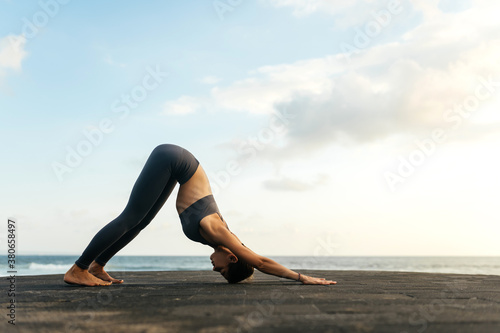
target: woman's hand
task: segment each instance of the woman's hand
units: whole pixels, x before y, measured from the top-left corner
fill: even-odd
[[[318,285],[333,285],[337,283],[336,281],[327,280],[324,278],[316,278],[300,274],[300,280],[303,284]]]

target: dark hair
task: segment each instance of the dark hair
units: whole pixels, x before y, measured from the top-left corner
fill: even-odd
[[[235,263],[229,263],[228,268],[227,279],[228,283],[233,284],[237,283],[248,278],[253,275],[254,271],[254,268],[245,262],[239,260]]]

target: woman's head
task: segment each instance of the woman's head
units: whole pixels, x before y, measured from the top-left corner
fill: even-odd
[[[237,283],[246,279],[253,275],[254,272],[254,268],[245,262],[241,260],[236,261],[238,262],[228,264],[228,270],[226,280],[227,278],[228,283]]]
[[[238,259],[230,250],[224,247],[218,246],[210,257],[213,266],[213,270],[220,272],[229,283],[237,283],[251,276],[254,271],[253,267],[249,265],[243,261]]]

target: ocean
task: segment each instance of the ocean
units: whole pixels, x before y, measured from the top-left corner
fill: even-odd
[[[328,270],[367,270],[445,273],[500,275],[500,257],[344,257],[332,256],[328,257],[322,256],[271,256],[270,258],[289,268],[298,270],[303,269]],[[166,271],[213,270],[208,256],[115,256],[105,268],[109,271]],[[25,255],[16,257],[16,275],[30,275],[63,274],[70,268],[78,256],[46,255]],[[7,276],[9,269],[7,265],[7,256],[0,263],[0,276]]]

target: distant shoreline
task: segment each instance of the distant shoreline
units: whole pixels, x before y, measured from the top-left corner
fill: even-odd
[[[500,257],[394,257],[378,257],[374,256],[366,257],[344,256],[268,256],[288,268],[303,269],[345,271],[353,270],[370,271],[423,272],[432,273],[500,275]],[[212,270],[212,266],[207,256],[116,256],[107,264],[107,270],[116,271],[188,271],[199,270],[208,271]],[[17,257],[16,267],[18,276],[25,276],[59,274],[65,273],[78,257],[69,255],[23,255]],[[7,276],[7,262],[0,262],[0,276]]]

